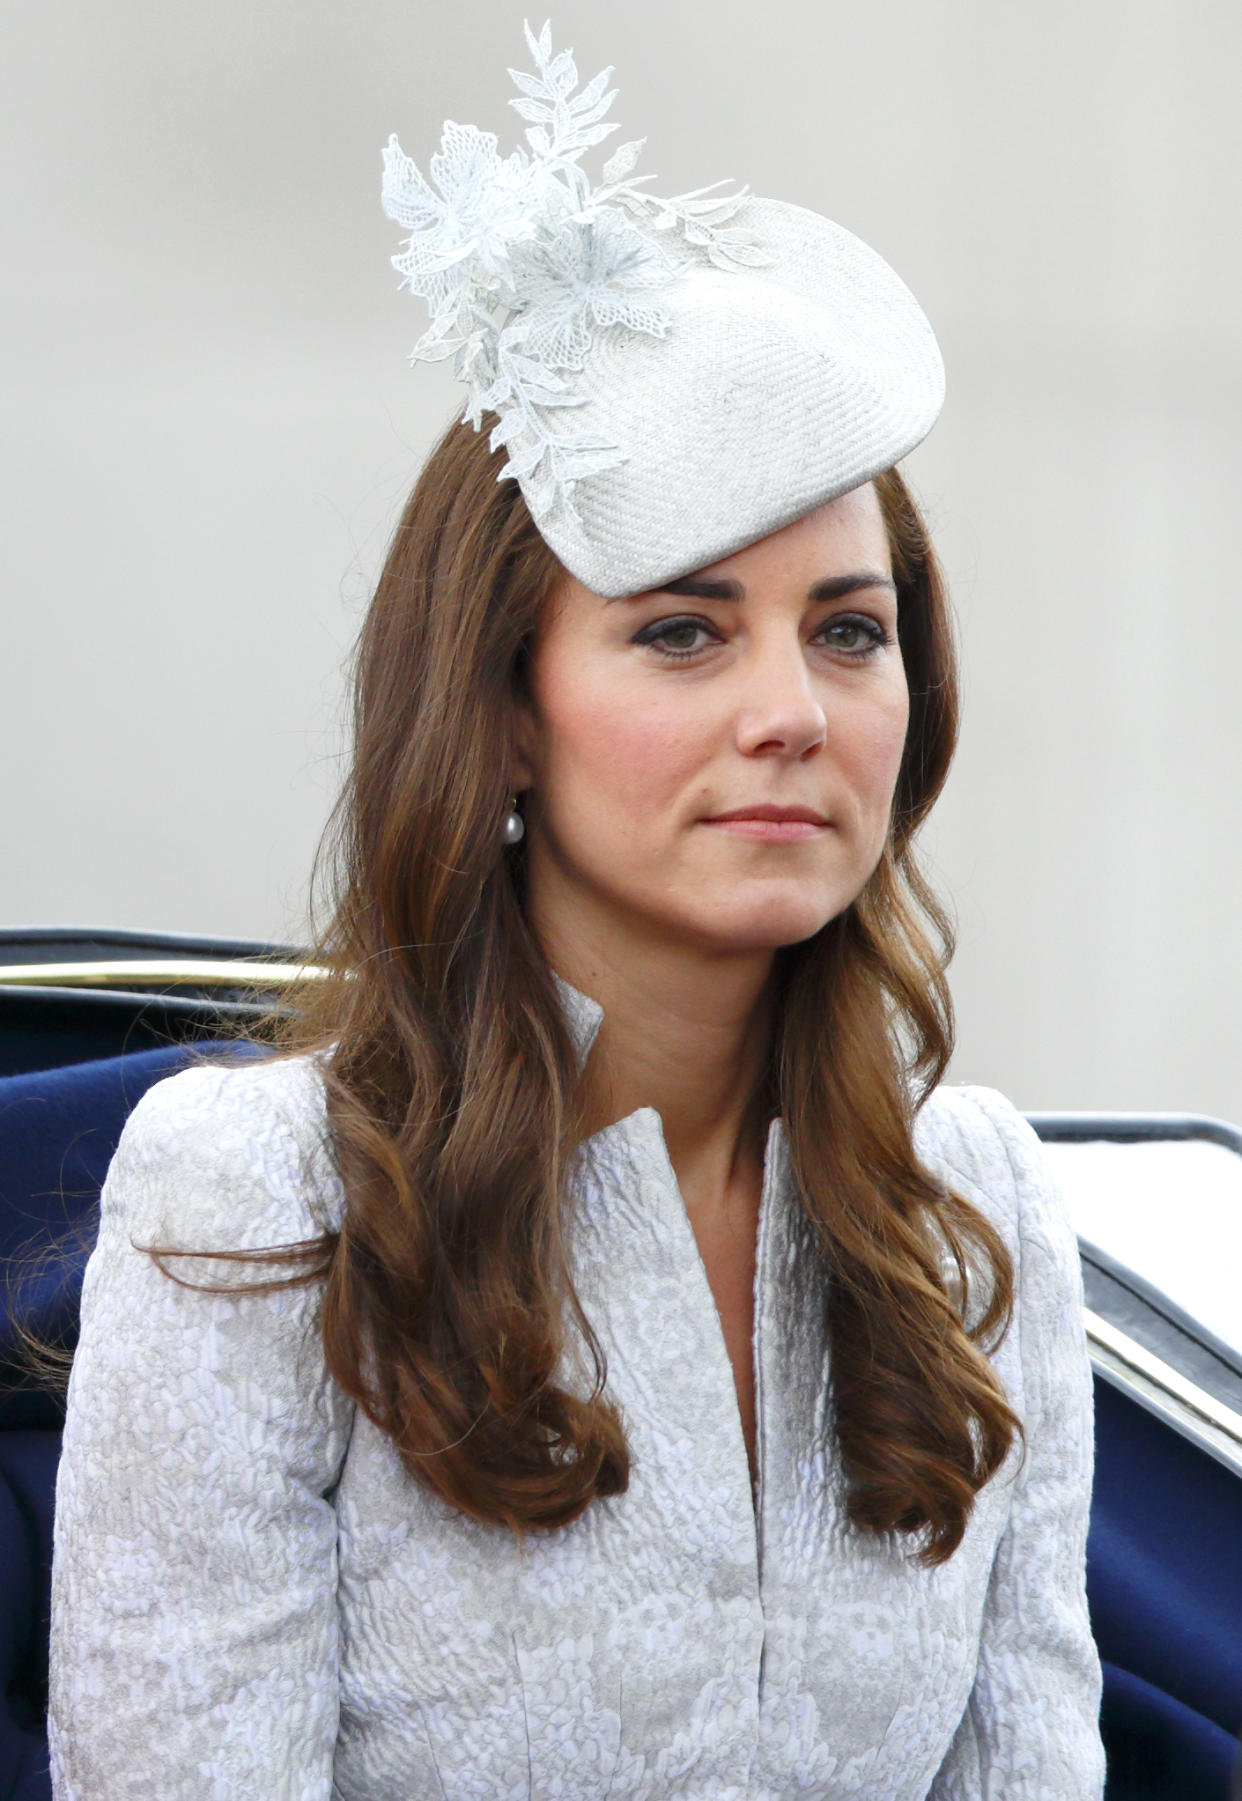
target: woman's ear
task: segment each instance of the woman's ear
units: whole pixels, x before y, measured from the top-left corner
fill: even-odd
[[[519,793],[535,786],[538,757],[539,731],[532,704],[528,696],[519,695],[515,701],[513,713],[513,743],[510,760],[509,790]]]

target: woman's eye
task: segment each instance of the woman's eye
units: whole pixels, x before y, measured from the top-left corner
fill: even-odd
[[[688,659],[695,656],[713,642],[719,642],[719,633],[706,621],[692,617],[655,620],[637,633],[633,642],[654,647],[661,656],[669,660]],[[891,640],[884,626],[870,616],[839,615],[819,628],[814,638],[845,657],[858,660],[868,657]]]
[[[844,615],[831,620],[821,630],[821,635],[832,648],[853,656],[867,655],[889,641],[888,634],[878,621],[864,616]]]
[[[647,645],[654,645],[663,655],[673,658],[690,656],[703,647],[696,639],[710,630],[703,621],[686,618],[660,621],[646,627],[636,636],[635,642]]]

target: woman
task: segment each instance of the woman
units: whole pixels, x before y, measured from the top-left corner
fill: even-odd
[[[942,388],[934,341],[910,295],[872,252],[813,214],[741,197],[655,202],[630,182],[631,146],[589,187],[580,158],[602,135],[602,79],[583,90],[543,33],[520,84],[531,152],[500,161],[492,138],[450,125],[430,185],[390,146],[387,204],[412,233],[399,265],[434,313],[418,354],[455,350],[475,421],[494,415],[490,442],[457,424],[431,456],[398,528],[358,650],[355,765],[341,809],[339,900],[319,953],[334,971],[276,1060],[195,1068],[153,1089],[133,1115],[110,1173],[86,1288],[57,1505],[51,1729],[58,1796],[468,1797],[1098,1797],[1098,1671],[1082,1592],[1092,1428],[1075,1241],[1026,1124],[993,1092],[937,1088],[950,1049],[941,917],[913,862],[912,839],[946,777],[956,716],[946,597],[919,515],[894,464],[932,424]]]

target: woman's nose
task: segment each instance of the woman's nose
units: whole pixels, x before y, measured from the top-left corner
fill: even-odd
[[[823,745],[827,730],[826,715],[812,683],[800,641],[773,643],[755,651],[739,671],[740,687],[735,736],[739,750],[748,755],[772,754],[803,758]]]

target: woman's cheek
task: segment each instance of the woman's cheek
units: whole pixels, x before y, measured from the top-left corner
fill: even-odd
[[[701,758],[698,747],[700,735],[687,718],[684,705],[676,711],[616,692],[615,687],[584,687],[577,696],[565,744],[578,773],[575,784],[585,775],[596,795],[608,794],[623,810],[644,811],[679,792]]]
[[[853,770],[855,782],[860,789],[886,799],[895,786],[901,763],[908,726],[908,703],[903,686],[902,691],[882,706],[870,708],[851,720],[842,720],[843,729],[837,735],[840,760]]]

